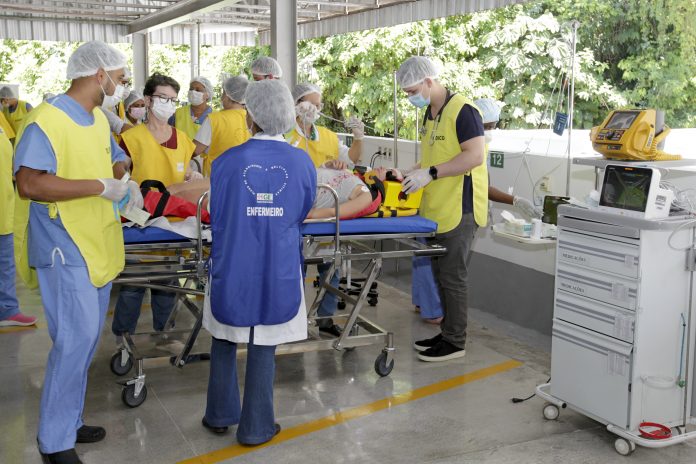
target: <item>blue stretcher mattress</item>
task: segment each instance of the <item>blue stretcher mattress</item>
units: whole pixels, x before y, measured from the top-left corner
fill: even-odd
[[[363,218],[340,221],[340,235],[350,235],[404,233],[429,233],[437,231],[437,224],[419,216],[412,216],[408,217],[380,218]],[[125,244],[136,244],[180,241],[188,239],[170,231],[153,227],[143,228],[132,227],[123,229]],[[335,231],[334,223],[312,223],[302,225],[302,235],[321,236],[333,235]]]

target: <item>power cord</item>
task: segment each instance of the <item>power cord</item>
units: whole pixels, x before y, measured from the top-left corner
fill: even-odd
[[[532,393],[531,395],[525,398],[521,398],[515,397],[511,398],[511,402],[516,404],[517,403],[525,402],[526,401],[536,396],[536,393]],[[551,377],[549,377],[547,381],[544,383],[548,383],[551,381]]]

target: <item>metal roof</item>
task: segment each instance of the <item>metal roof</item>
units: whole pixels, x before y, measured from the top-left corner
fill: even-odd
[[[263,44],[269,42],[271,0],[0,0],[0,38],[33,40],[84,41],[97,39],[109,42],[131,42],[130,34],[148,32],[150,43],[190,44],[191,25],[201,24],[201,44],[216,45],[254,45],[258,36]],[[504,6],[526,0],[297,0],[298,39],[303,39],[387,26]]]

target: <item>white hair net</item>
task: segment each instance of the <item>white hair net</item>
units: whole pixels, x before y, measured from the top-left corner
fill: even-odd
[[[0,98],[18,98],[13,89],[9,86],[4,86],[0,88]]]
[[[481,111],[483,119],[483,124],[497,122],[500,120],[501,106],[496,100],[489,98],[475,100],[474,103]]]
[[[313,84],[309,83],[303,83],[296,85],[292,93],[293,98],[296,104],[302,98],[307,95],[314,93],[321,95],[322,94],[321,89],[317,86]]]
[[[421,56],[412,56],[402,63],[396,74],[397,83],[403,88],[407,88],[418,84],[426,78],[436,79],[439,73],[434,63],[428,58]]]
[[[139,100],[144,100],[144,97],[142,93],[137,91],[133,90],[129,95],[124,102],[124,104],[126,111],[128,110],[130,106]]]
[[[192,79],[191,78],[191,83],[196,82],[200,83],[201,84],[205,87],[206,91],[207,95],[208,93],[207,101],[211,101],[214,92],[212,84],[210,80],[202,76],[197,76]]]
[[[273,58],[264,56],[258,58],[252,63],[251,68],[251,73],[259,75],[266,76],[270,75],[275,78],[279,78],[282,77],[282,70],[279,63]]]
[[[230,99],[238,103],[244,104],[245,102],[244,96],[246,91],[249,84],[249,80],[244,76],[235,76],[224,79],[222,87],[224,92],[228,97]]]
[[[245,96],[247,110],[255,124],[267,135],[278,135],[283,134],[290,130],[295,124],[295,106],[289,89],[284,83],[278,80],[263,80],[255,82],[250,82],[247,88]]]
[[[101,41],[91,41],[85,43],[76,49],[70,57],[68,61],[66,76],[67,79],[71,80],[94,75],[101,69],[108,71],[112,71],[126,67],[126,56],[121,52],[115,48]]]

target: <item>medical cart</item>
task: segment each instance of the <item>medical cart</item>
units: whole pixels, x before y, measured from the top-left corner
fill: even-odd
[[[694,216],[685,215],[656,219],[644,219],[562,205],[559,209],[552,344],[551,382],[537,387],[536,394],[547,402],[543,410],[544,418],[551,420],[558,418],[560,409],[568,407],[607,426],[607,430],[616,435],[615,450],[622,455],[630,455],[637,445],[654,448],[663,447],[696,438],[696,431],[686,432],[687,425],[696,425],[696,391],[695,372],[696,311],[694,307],[694,270],[696,266],[696,223]]]

